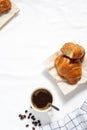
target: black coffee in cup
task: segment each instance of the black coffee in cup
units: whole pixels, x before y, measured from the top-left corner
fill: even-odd
[[[50,106],[47,104],[52,103],[53,99],[52,94],[46,89],[40,88],[42,89],[36,89],[38,90],[34,91],[31,98],[33,106],[38,109],[41,110],[45,110],[49,108]]]

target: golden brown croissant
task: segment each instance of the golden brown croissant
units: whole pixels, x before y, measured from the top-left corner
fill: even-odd
[[[63,55],[59,55],[55,60],[55,64],[58,74],[66,79],[70,84],[74,84],[78,82],[77,81],[81,78],[82,72],[82,66],[80,60],[73,60]]]
[[[61,49],[60,49],[63,54],[64,55],[72,59],[76,59],[84,57],[85,51],[83,47],[77,44],[71,43],[73,42],[67,42],[69,43],[65,43],[62,47]]]
[[[11,4],[10,0],[0,0],[0,14],[4,13],[10,10],[11,8]]]

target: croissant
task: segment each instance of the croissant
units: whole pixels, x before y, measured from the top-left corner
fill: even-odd
[[[62,54],[72,59],[81,59],[82,60],[85,54],[85,51],[83,47],[77,44],[71,43],[73,42],[67,42],[69,43],[65,43],[60,50],[61,50]]]
[[[10,10],[11,8],[11,4],[10,0],[0,0],[0,14],[4,13]]]
[[[81,60],[73,60],[63,55],[58,55],[58,56],[55,60],[55,64],[58,74],[67,80],[70,84],[74,84],[77,83],[78,80],[80,80],[82,73],[82,65],[80,61]]]

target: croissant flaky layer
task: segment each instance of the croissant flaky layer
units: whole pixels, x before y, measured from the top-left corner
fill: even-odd
[[[62,47],[61,49],[60,49],[63,54],[63,55],[67,56],[72,59],[76,59],[81,58],[84,56],[85,52],[84,48],[78,44],[73,43],[71,42],[67,42],[69,43],[65,43]]]
[[[70,59],[67,57],[63,55],[59,55],[55,60],[55,65],[57,69],[58,74],[67,80],[70,84],[74,84],[78,82],[77,81],[81,78],[82,72],[82,65],[80,61],[81,60],[74,60]]]
[[[6,13],[6,12],[10,10],[12,5],[10,0],[0,0],[0,14]]]

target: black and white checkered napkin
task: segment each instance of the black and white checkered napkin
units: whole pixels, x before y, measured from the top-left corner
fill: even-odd
[[[81,107],[66,115],[63,120],[59,121],[56,121],[46,125],[39,129],[42,130],[87,130],[87,97],[86,99]]]

